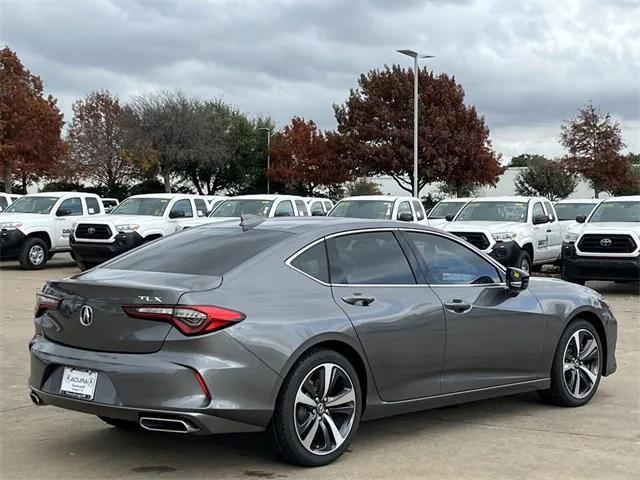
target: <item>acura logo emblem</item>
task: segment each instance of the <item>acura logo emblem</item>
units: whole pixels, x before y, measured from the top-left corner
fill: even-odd
[[[87,231],[88,233],[88,234],[92,235],[95,234],[96,230],[94,227],[89,227]]]
[[[85,305],[81,307],[80,312],[80,323],[84,326],[89,326],[92,324],[93,318],[93,309],[89,306]]]
[[[601,246],[606,247],[607,247],[611,246],[612,242],[612,240],[608,238],[604,238],[600,240],[600,242]]]

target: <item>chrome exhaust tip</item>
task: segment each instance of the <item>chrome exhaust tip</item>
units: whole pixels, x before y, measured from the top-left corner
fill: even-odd
[[[186,421],[179,419],[148,417],[141,417],[139,421],[139,425],[146,430],[158,432],[181,433],[194,433],[200,430],[198,428]]]
[[[39,406],[42,404],[41,400],[37,394],[33,392],[29,392],[29,396],[31,400],[34,405]]]

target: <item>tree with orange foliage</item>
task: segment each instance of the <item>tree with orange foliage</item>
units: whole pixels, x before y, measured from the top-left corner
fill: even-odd
[[[13,178],[19,178],[25,189],[27,183],[49,172],[51,168],[65,154],[65,145],[61,137],[63,118],[52,96],[44,97],[42,81],[23,66],[15,52],[6,47],[0,51],[0,162],[2,166],[5,192],[11,193]]]
[[[313,196],[316,188],[322,186],[328,186],[344,182],[352,178],[348,166],[338,158],[324,133],[320,131],[312,120],[307,121],[298,117],[293,117],[290,124],[277,134],[272,142],[270,151],[272,162],[269,172],[269,177],[273,180],[296,186],[309,196]]]

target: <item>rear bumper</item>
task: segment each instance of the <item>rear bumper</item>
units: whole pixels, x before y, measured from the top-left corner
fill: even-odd
[[[9,230],[4,229],[0,231],[0,259],[13,259],[17,258],[20,250],[27,236],[21,231],[17,229]]]
[[[120,233],[115,236],[115,240],[111,243],[85,242],[77,240],[72,234],[69,241],[73,254],[81,261],[92,263],[101,263],[133,249],[142,244],[144,240],[136,231],[132,233]]]
[[[635,281],[640,280],[640,256],[632,257],[589,257],[576,255],[575,244],[571,243],[564,243],[562,250],[562,261],[564,276],[570,278],[580,280],[624,280]]]
[[[194,433],[220,433],[258,431],[263,430],[270,421],[281,378],[225,332],[219,332],[196,339],[182,337],[179,333],[171,332],[162,350],[150,354],[97,352],[56,344],[38,333],[30,344],[31,367],[28,388],[39,397],[41,403],[86,413],[138,422],[140,417],[159,416],[184,420],[195,427]],[[94,399],[90,401],[60,394],[60,387],[65,366],[98,371]],[[212,396],[209,400],[198,383],[196,372],[202,376]]]

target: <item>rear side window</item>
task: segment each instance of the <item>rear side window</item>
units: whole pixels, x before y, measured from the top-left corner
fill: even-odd
[[[97,199],[92,197],[86,197],[85,199],[88,213],[91,215],[100,214],[101,212]]]
[[[110,269],[143,271],[211,276],[219,276],[229,271],[254,256],[293,235],[289,232],[253,229],[244,232],[239,228],[205,227],[191,228],[164,238],[148,246],[125,255],[104,267]]]
[[[291,263],[292,266],[317,280],[321,281],[325,283],[329,283],[329,273],[325,242],[320,242],[297,256]]]
[[[309,216],[307,208],[305,204],[302,200],[297,200],[295,201],[299,216]]]
[[[553,222],[556,220],[554,212],[554,208],[552,206],[550,202],[546,201],[545,200],[544,204],[550,218],[551,222]]]
[[[8,205],[8,201],[4,196],[0,196],[0,207],[1,209],[5,209]]]
[[[392,285],[415,284],[415,279],[409,264],[401,248],[392,232],[369,232],[341,236],[331,239],[332,245],[330,249],[331,261],[331,277],[333,283],[342,284],[369,284]]]
[[[207,215],[208,209],[205,200],[197,198],[198,199],[194,199],[195,207],[196,205],[197,215],[199,217],[203,217]]]
[[[423,220],[424,218],[423,208],[422,204],[418,201],[413,199],[412,203],[415,210],[417,220]]]

